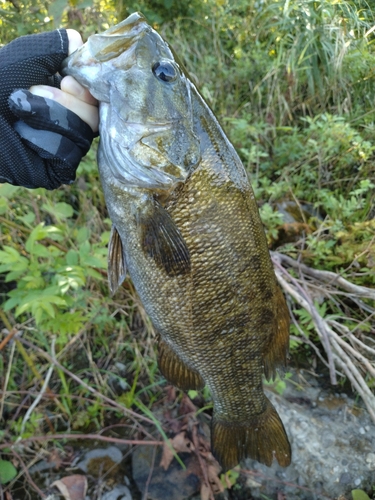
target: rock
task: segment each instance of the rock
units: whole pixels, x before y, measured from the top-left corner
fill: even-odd
[[[121,463],[122,457],[122,453],[116,446],[111,446],[105,449],[100,448],[91,450],[84,455],[84,459],[79,462],[76,466],[83,471],[92,475],[96,477],[100,475],[104,474],[110,470],[113,472],[115,471],[117,465]]]
[[[133,452],[132,457],[133,479],[144,496],[147,484],[148,498],[155,500],[183,500],[189,497],[198,491],[200,486],[199,471],[199,466],[196,462],[195,455],[184,453],[179,454],[187,469],[183,470],[181,466],[174,458],[166,471],[160,464],[162,453],[162,447],[155,448],[151,446],[138,446]],[[149,477],[152,463],[154,463],[151,473],[151,477]]]
[[[112,490],[102,495],[102,500],[132,500],[132,496],[127,486],[123,485],[118,485]]]
[[[374,471],[375,469],[375,453],[368,453],[366,457],[366,461],[368,469],[372,471]]]
[[[301,388],[286,381],[287,387],[282,397],[268,391],[267,395],[275,406],[284,424],[292,445],[292,464],[286,469],[281,468],[276,462],[269,468],[254,461],[246,460],[246,466],[254,472],[253,476],[256,482],[262,483],[261,487],[251,488],[251,495],[255,498],[265,498],[276,499],[279,491],[288,498],[310,500],[332,499],[340,496],[351,498],[351,490],[358,487],[369,492],[375,481],[375,427],[365,409],[358,411],[356,402],[346,395],[342,397],[338,394],[320,388],[315,378],[303,372],[304,379],[308,379],[309,386]]]

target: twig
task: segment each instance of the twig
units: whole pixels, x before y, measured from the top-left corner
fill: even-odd
[[[152,476],[154,469],[155,460],[156,452],[156,448],[154,448],[151,461],[149,474],[145,485],[145,490],[143,495],[142,500],[147,500],[148,495],[148,491]]]
[[[214,500],[214,493],[213,493],[211,484],[210,484],[207,472],[207,467],[205,463],[203,461],[200,453],[199,446],[199,442],[197,434],[197,428],[198,424],[194,422],[192,432],[192,437],[194,446],[194,450],[195,454],[198,459],[199,463],[203,476],[204,481],[206,484],[209,491],[210,496],[210,500]]]
[[[375,311],[374,311],[366,318],[357,324],[353,330],[351,330],[351,333],[354,334],[354,332],[364,324],[369,322],[374,316],[375,318]]]
[[[336,321],[331,319],[327,319],[327,323],[333,325],[331,326],[335,326],[338,330],[342,331],[344,336],[348,338],[351,341],[355,343],[361,348],[365,350],[374,356],[375,356],[375,349],[372,348],[365,344],[360,340],[353,334],[353,331],[350,331],[349,328],[344,325],[341,324]]]
[[[45,351],[24,339],[20,339],[21,342],[37,352],[51,363],[52,363],[68,375],[80,385],[90,392],[95,395],[100,399],[110,404],[111,406],[116,408],[136,421],[137,419],[142,420],[150,424],[154,425],[154,421],[125,407],[101,393],[86,383],[77,376],[67,369],[56,360],[53,360]]]
[[[28,438],[24,438],[19,440],[15,443],[4,443],[0,445],[0,449],[4,449],[9,448],[13,449],[16,446],[26,445],[27,443],[40,442],[45,442],[53,440],[94,440],[98,441],[114,443],[126,445],[144,445],[161,446],[165,444],[164,441],[156,441],[129,440],[107,436],[103,436],[99,434],[63,434],[48,434],[41,436],[33,436]]]
[[[10,376],[15,349],[15,343],[12,344],[12,345],[8,363],[8,365],[5,377],[3,391],[3,397],[1,398],[0,413],[0,420],[2,420],[3,411],[4,407],[6,391],[8,384]]]
[[[349,329],[345,326],[332,319],[326,319],[321,316],[318,310],[310,297],[307,288],[303,289],[296,279],[292,276],[281,266],[279,257],[277,254],[274,259],[275,269],[277,278],[284,291],[288,294],[302,307],[310,314],[316,330],[326,352],[328,358],[330,356],[334,372],[336,373],[335,365],[341,369],[349,379],[353,387],[362,398],[371,418],[375,423],[375,397],[372,393],[360,371],[362,369],[371,376],[375,377],[375,367],[371,361],[363,354],[354,348],[349,341],[374,355],[374,349],[366,345],[356,338]],[[293,267],[298,268],[298,263],[288,257],[294,263]],[[349,342],[345,341],[338,331],[342,333]],[[281,272],[288,278],[284,278]]]
[[[13,329],[13,328],[6,315],[3,310],[0,309],[0,318],[3,322],[5,326],[8,330],[9,334],[12,334],[13,337],[14,333],[12,333]],[[3,346],[3,341],[1,344],[1,349]]]
[[[15,455],[17,459],[20,463],[25,474],[26,475],[29,482],[32,487],[38,494],[41,499],[43,499],[47,497],[43,492],[35,483],[32,479],[28,469],[21,457],[15,450],[12,450],[13,454]]]
[[[317,346],[305,336],[301,337],[297,337],[292,335],[290,335],[290,339],[295,341],[298,342],[305,343],[311,347],[322,362],[329,369],[329,365],[320,352]],[[336,370],[336,373],[343,377],[344,377],[344,375]]]
[[[344,348],[347,350],[364,365],[367,369],[369,374],[371,374],[375,379],[375,367],[371,365],[371,364],[367,358],[365,357],[351,346],[351,345],[346,342],[342,340],[342,338],[338,335],[331,329],[330,334],[334,336],[335,340]]]
[[[360,393],[365,402],[367,407],[373,407],[371,414],[375,423],[375,400],[374,396],[365,381],[356,367],[350,358],[342,348],[338,344],[335,338],[331,338],[332,343],[337,353],[341,359],[351,371],[361,389]],[[364,397],[365,394],[368,398]]]
[[[361,387],[357,380],[356,380],[348,366],[345,365],[345,364],[339,356],[334,355],[336,361],[345,373],[349,379],[352,385],[358,393],[362,395],[362,392]],[[368,404],[366,398],[361,397],[363,399],[371,417],[374,423],[375,423],[375,413],[372,409]]]
[[[52,375],[54,368],[54,364],[52,363],[47,373],[43,384],[38,394],[38,395],[34,401],[30,406],[27,411],[23,419],[20,432],[20,436],[22,436],[24,432],[26,424],[35,408],[39,403],[47,389],[49,381]],[[55,359],[55,339],[53,336],[51,344],[52,359]]]
[[[17,328],[13,328],[9,331],[8,329],[8,333],[6,336],[2,341],[0,344],[0,351],[3,350],[3,349],[12,338],[18,333],[18,329]],[[1,312],[0,310],[0,316],[1,314],[2,310]],[[4,330],[3,331],[4,333]]]
[[[285,262],[292,267],[299,269],[304,273],[312,276],[317,279],[333,285],[339,286],[345,290],[358,296],[375,299],[375,290],[365,287],[353,284],[338,274],[331,271],[320,270],[314,269],[304,264],[298,262],[286,255],[278,252],[271,252],[274,261]]]
[[[311,299],[305,290],[298,283],[276,259],[274,263],[295,285],[305,297],[304,298],[289,287],[291,295],[295,297],[299,296],[302,305],[306,310],[310,312],[313,321],[316,325],[316,329],[321,339],[327,355],[330,375],[332,385],[337,385],[337,380],[336,375],[330,343],[328,337],[327,330],[324,323],[325,323],[317,311]],[[285,288],[285,280],[276,272],[279,281],[282,280],[284,288]]]

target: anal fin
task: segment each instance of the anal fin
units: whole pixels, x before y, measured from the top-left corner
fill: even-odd
[[[158,361],[159,369],[164,376],[170,383],[183,390],[201,389],[205,385],[203,380],[199,373],[189,368],[173,350],[159,337],[158,350],[159,350]]]
[[[224,472],[234,467],[239,464],[242,459],[249,458],[254,459],[270,467],[275,457],[281,467],[285,467],[289,465],[291,461],[291,447],[283,425],[279,416],[271,403],[267,398],[267,403],[265,411],[258,415],[250,416],[248,421],[243,422],[227,421],[221,419],[214,414],[212,425],[212,452],[215,457],[223,468]]]
[[[124,280],[126,276],[126,267],[123,248],[121,239],[116,227],[112,225],[111,233],[108,248],[108,279],[111,296],[115,293]]]
[[[279,286],[278,285],[275,297],[276,303],[276,311],[275,320],[274,335],[270,343],[267,347],[267,351],[264,355],[264,369],[265,377],[269,380],[274,378],[276,374],[276,367],[285,367],[287,362],[287,357],[289,350],[289,337],[290,317],[284,296]]]

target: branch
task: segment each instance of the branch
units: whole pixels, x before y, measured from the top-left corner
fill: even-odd
[[[304,273],[326,283],[341,287],[343,289],[360,297],[370,298],[375,300],[375,290],[365,287],[353,284],[338,274],[330,271],[320,270],[314,269],[306,265],[301,263],[286,255],[278,252],[271,252],[272,259],[274,263],[278,261],[283,262],[294,268],[299,270]]]
[[[352,298],[355,303],[359,296],[375,298],[375,291],[352,284],[337,274],[326,271],[318,271],[301,264],[287,256],[273,252],[272,258],[275,268],[276,277],[283,290],[300,306],[308,312],[311,317],[317,334],[327,355],[329,369],[332,383],[336,380],[336,373],[336,366],[347,376],[353,387],[362,398],[371,418],[375,422],[375,396],[371,391],[362,373],[375,379],[375,349],[365,344],[354,335],[348,327],[330,318],[325,318],[321,316],[310,295],[307,287],[302,287],[298,280],[291,275],[279,262],[283,262],[300,271],[303,280],[303,272],[313,277],[315,281],[315,286],[318,279],[327,283],[338,285],[351,292]],[[362,348],[362,353],[354,347]],[[371,355],[370,360],[365,354]],[[298,330],[302,331],[297,324]],[[304,335],[301,340],[305,341]]]

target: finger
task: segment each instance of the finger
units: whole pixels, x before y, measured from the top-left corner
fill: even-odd
[[[69,42],[69,55],[71,54],[81,46],[83,45],[83,42],[81,36],[79,32],[73,29],[68,29],[66,30]]]
[[[0,66],[1,95],[0,100],[6,101],[11,92],[18,88],[27,88],[31,86],[40,84],[49,85],[51,80],[51,76],[56,74],[61,67],[61,64],[68,54],[68,50],[69,40],[65,29],[19,37],[11,42],[1,49]]]
[[[85,122],[90,126],[94,133],[98,132],[99,118],[98,110],[97,106],[85,102],[73,95],[56,88],[42,85],[43,86],[33,86],[29,89],[31,93],[54,100],[67,108],[76,114]]]
[[[81,156],[89,150],[94,135],[90,126],[86,123],[75,113],[59,103],[55,100],[33,94],[29,91],[25,90],[18,90],[11,94],[9,101],[9,105],[13,113],[32,129],[40,131],[39,137],[42,137],[44,132],[47,132],[46,137],[50,136],[49,132],[54,133],[56,137],[64,137],[74,142],[81,151]],[[46,144],[44,149],[49,149]]]
[[[61,90],[70,94],[89,104],[97,106],[98,102],[90,93],[86,88],[81,85],[71,76],[67,76],[62,79],[61,84]]]

